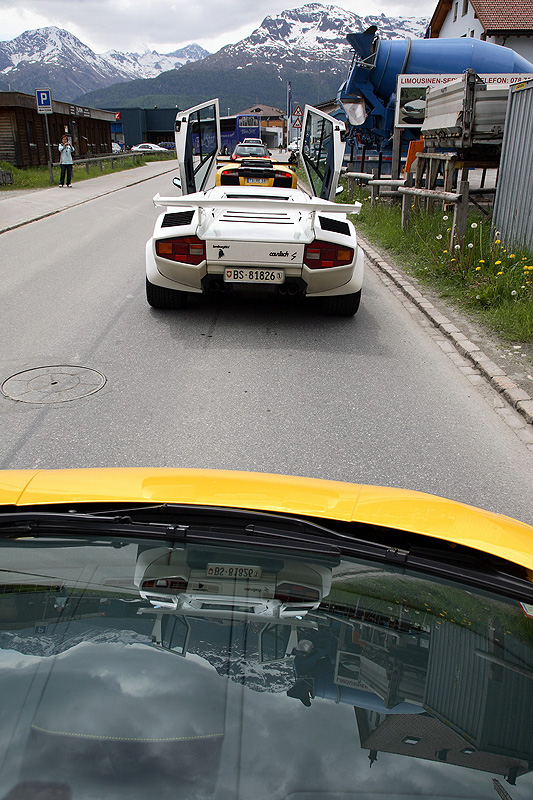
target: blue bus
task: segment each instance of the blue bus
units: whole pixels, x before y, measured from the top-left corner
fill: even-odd
[[[232,153],[236,145],[241,142],[246,138],[261,138],[259,116],[248,114],[240,114],[233,116],[220,117],[221,147],[221,154],[228,155]]]

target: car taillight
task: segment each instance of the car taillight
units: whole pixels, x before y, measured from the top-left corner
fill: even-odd
[[[354,253],[353,249],[318,240],[316,240],[311,243],[306,245],[304,253],[304,263],[311,269],[320,269],[341,266],[349,264],[353,259]]]
[[[194,265],[198,265],[205,260],[205,243],[196,236],[187,236],[185,237],[173,238],[160,240],[156,242],[156,254],[160,257],[175,261]]]
[[[143,591],[149,590],[153,591],[157,591],[165,593],[179,593],[185,591],[188,584],[186,580],[174,578],[168,578],[164,579],[152,579],[143,581],[142,586]]]
[[[278,585],[275,592],[275,598],[285,603],[297,601],[310,600],[315,601],[320,599],[319,593],[317,589],[294,583],[285,582]]]

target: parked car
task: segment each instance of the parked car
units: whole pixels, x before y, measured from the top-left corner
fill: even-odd
[[[313,158],[303,159],[312,195],[294,186],[293,172],[285,165],[276,168],[264,157],[252,163],[243,153],[233,174],[223,167],[216,180],[217,161],[220,145],[217,135],[218,101],[210,101],[180,114],[177,148],[180,177],[177,181],[182,197],[155,197],[154,202],[165,209],[156,222],[153,235],[146,245],[146,290],[148,303],[155,308],[184,308],[188,294],[256,289],[317,300],[325,313],[352,317],[359,308],[364,270],[364,257],[352,222],[346,214],[359,212],[360,203],[344,204],[335,203],[344,148],[339,121],[319,110],[307,106],[304,122],[305,134],[312,145]],[[240,145],[248,151],[256,151],[258,146]]]
[[[152,143],[143,143],[141,144],[130,147],[132,151],[159,152],[167,152],[166,148],[160,146]]]
[[[263,145],[263,142],[261,138],[245,138],[242,142],[242,144],[254,144]]]
[[[112,142],[112,153],[119,153],[123,152],[121,147],[119,143],[117,142]]]
[[[175,142],[168,141],[164,141],[158,143],[160,147],[163,147],[164,149],[171,150],[175,150]]]
[[[288,144],[287,149],[288,151],[293,152],[298,152],[299,150],[299,143],[297,140],[293,140]]]
[[[416,491],[279,475],[206,469],[19,469],[0,472],[0,688],[2,699],[0,733],[2,798],[105,800],[269,798],[447,800],[533,797],[533,582],[533,527],[503,516]]]
[[[216,174],[216,186],[258,186],[297,189],[297,175],[284,163],[278,163],[272,160],[262,159],[243,159],[238,163],[227,163],[219,167]]]
[[[231,155],[231,159],[234,160],[240,159],[244,157],[263,158],[269,158],[271,154],[267,147],[261,143],[257,144],[247,143],[241,143],[236,145],[235,149]]]

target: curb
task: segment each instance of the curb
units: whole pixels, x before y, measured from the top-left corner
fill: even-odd
[[[392,268],[384,259],[363,237],[358,234],[358,241],[366,257],[375,266],[389,278],[424,314],[431,322],[437,328],[451,341],[458,352],[472,363],[488,381],[492,387],[498,391],[512,407],[524,417],[527,423],[533,425],[533,399],[522,389],[474,343],[470,341],[466,335],[431,303],[405,276],[396,269]]]

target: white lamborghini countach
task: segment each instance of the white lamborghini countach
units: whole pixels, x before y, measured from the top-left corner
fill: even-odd
[[[148,302],[153,308],[180,309],[186,305],[188,295],[245,289],[318,299],[325,314],[353,316],[359,307],[363,280],[364,257],[348,214],[360,212],[360,203],[344,204],[335,203],[344,150],[342,122],[308,105],[303,116],[302,160],[311,194],[293,186],[294,180],[273,182],[269,177],[276,167],[276,163],[262,158],[260,166],[252,161],[231,162],[235,167],[235,180],[225,169],[223,181],[217,180],[217,157],[221,148],[218,100],[212,100],[178,114],[176,120],[176,146],[180,177],[173,179],[182,196],[168,197],[154,196],[154,204],[164,209],[156,221],[154,232],[146,247],[146,289]]]

